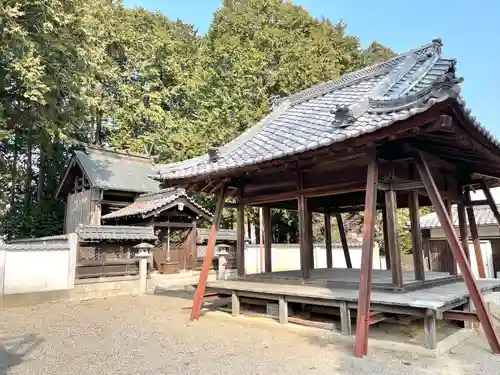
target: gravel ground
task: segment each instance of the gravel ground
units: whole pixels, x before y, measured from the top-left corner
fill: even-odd
[[[438,359],[424,358],[414,355],[372,350],[369,356],[363,359],[353,358],[352,348],[335,343],[327,332],[305,329],[289,329],[250,318],[233,318],[211,313],[194,324],[188,321],[190,300],[165,296],[146,296],[142,297],[121,297],[77,303],[62,303],[5,309],[0,321],[0,374],[55,374],[59,375],[100,374],[180,374],[247,374],[251,375],[268,374],[371,374],[417,374],[449,375],[458,374],[499,374],[500,357],[490,354],[486,341],[482,336],[471,337],[448,355]]]

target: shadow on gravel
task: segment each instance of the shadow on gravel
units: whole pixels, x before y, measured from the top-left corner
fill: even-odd
[[[164,288],[156,287],[154,291],[154,295],[161,296],[165,296],[169,297],[182,299],[187,300],[192,300],[193,296],[194,290],[188,289],[168,289]]]
[[[38,337],[34,334],[26,334],[28,335],[9,337],[0,337],[0,375],[7,375],[10,369],[21,364],[22,363],[27,360],[27,356],[41,344],[44,340]]]

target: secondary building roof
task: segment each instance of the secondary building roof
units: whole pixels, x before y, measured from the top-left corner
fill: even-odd
[[[464,102],[459,96],[461,79],[455,77],[455,60],[441,57],[442,42],[436,39],[433,42],[420,48],[399,55],[388,61],[342,76],[338,79],[316,85],[311,88],[282,99],[266,117],[232,141],[216,150],[212,150],[207,154],[181,162],[158,166],[155,179],[175,183],[186,181],[190,179],[202,179],[220,172],[226,173],[241,167],[254,165],[330,145],[373,132],[427,110],[436,104],[451,98],[457,102],[470,122],[475,121],[463,106]],[[499,145],[488,132],[475,122],[475,126],[495,148]]]
[[[86,145],[83,150],[75,150],[66,175],[61,184],[63,186],[70,170],[75,163],[80,167],[92,186],[107,190],[115,190],[142,193],[155,192],[159,190],[159,184],[148,176],[154,173],[154,166],[151,158],[146,156],[92,146]]]
[[[120,218],[136,216],[142,218],[141,219],[149,217],[174,207],[185,207],[208,220],[211,220],[212,214],[204,208],[186,194],[185,190],[181,188],[169,188],[156,193],[142,195],[135,200],[135,202],[119,210],[115,211],[103,216],[102,220],[116,219]]]
[[[483,205],[479,206],[474,206],[474,214],[477,226],[497,225],[497,222],[495,218],[493,213],[488,205]],[[441,228],[441,225],[437,216],[436,213],[431,213],[421,217],[420,222],[421,229],[430,229]],[[457,208],[454,204],[451,209],[452,219],[453,225],[457,227],[459,226],[458,219]],[[466,218],[467,224],[469,220]],[[500,208],[500,204],[498,207]]]
[[[76,232],[80,241],[88,242],[115,241],[154,241],[158,239],[154,232],[154,228],[151,226],[118,226],[112,225],[108,226],[86,225],[87,226],[80,225],[76,230]]]

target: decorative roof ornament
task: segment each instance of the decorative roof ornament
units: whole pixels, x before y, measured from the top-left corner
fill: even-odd
[[[333,124],[336,125],[341,128],[346,127],[355,122],[356,118],[353,113],[349,106],[345,105],[341,105],[337,104],[335,109],[330,111],[330,113],[335,115],[335,120],[334,118]]]
[[[279,95],[271,95],[268,100],[269,110],[269,112],[271,112],[275,110],[281,103],[282,101],[282,97]]]
[[[439,77],[433,82],[432,86],[431,97],[437,97],[439,98],[445,95],[451,98],[458,98],[461,91],[460,83],[464,82],[462,77],[456,77],[454,73],[450,72]]]
[[[436,52],[440,55],[441,55],[442,47],[443,47],[443,43],[441,38],[436,38],[432,40],[432,45],[433,43]]]
[[[214,163],[218,161],[219,157],[220,157],[218,148],[210,148],[208,151],[209,162],[212,163]]]

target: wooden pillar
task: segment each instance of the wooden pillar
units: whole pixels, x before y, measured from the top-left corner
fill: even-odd
[[[409,193],[409,205],[410,217],[411,229],[412,247],[414,267],[415,279],[418,280],[425,280],[425,275],[424,262],[422,240],[422,235],[420,225],[419,198],[418,193],[419,192],[413,191]]]
[[[352,264],[349,251],[348,244],[346,238],[345,229],[343,223],[342,217],[340,213],[336,214],[336,219],[339,231],[341,241],[345,260],[347,268],[352,268]]]
[[[426,229],[422,230],[422,243],[424,255],[427,259],[427,263],[429,271],[432,271],[432,262],[431,258],[430,241],[430,229]]]
[[[237,236],[236,259],[236,264],[237,272],[238,276],[244,276],[245,272],[245,222],[244,220],[245,216],[244,212],[245,210],[244,205],[240,203],[237,207]]]
[[[240,301],[239,297],[236,292],[237,291],[232,291],[231,307],[232,311],[232,316],[236,316],[240,315]]]
[[[288,323],[288,303],[285,298],[284,296],[279,296],[278,303],[279,316],[279,320],[280,324],[284,324]]]
[[[350,309],[349,309],[346,301],[341,301],[340,304],[341,329],[341,331],[342,335],[350,336],[351,334],[352,325],[351,322]]]
[[[205,292],[208,275],[212,262],[217,233],[223,209],[225,197],[227,192],[227,185],[223,184],[218,193],[216,207],[212,222],[211,229],[201,271],[200,273],[198,285],[193,298],[193,304],[190,317],[191,320],[199,320],[201,309]]]
[[[386,208],[382,208],[382,213],[383,229],[384,247],[385,255],[386,269],[389,270],[391,269],[391,260],[389,248],[388,244],[389,238],[388,240],[387,221],[387,212]]]
[[[497,354],[500,354],[500,345],[482,295],[477,285],[471,270],[469,263],[466,258],[465,253],[458,239],[450,217],[447,212],[439,192],[426,162],[422,154],[418,153],[415,156],[418,169],[423,183],[445,233],[446,237],[465,282],[469,293],[475,307],[477,315],[482,325],[492,351]]]
[[[326,259],[327,268],[333,268],[332,249],[331,218],[331,217],[330,213],[325,213],[324,216],[325,237]]]
[[[453,255],[450,247],[447,243],[446,247],[447,253],[447,258],[446,256],[447,262],[448,270],[450,274],[451,275],[457,275],[458,273],[457,265],[453,257]],[[447,212],[451,219],[452,217],[452,206],[450,201],[448,200],[443,200]]]
[[[385,193],[385,202],[387,218],[387,233],[388,241],[387,246],[390,254],[392,278],[392,284],[397,287],[401,288],[403,285],[403,280],[401,260],[401,256],[399,247],[397,223],[397,211],[396,192],[393,190],[387,190]]]
[[[493,197],[489,188],[484,180],[481,180],[481,187],[484,193],[484,194],[489,206],[495,217],[498,225],[500,226],[500,213]]]
[[[263,232],[264,252],[265,264],[264,268],[265,272],[272,272],[272,236],[271,213],[271,209],[268,207],[263,207],[262,211],[263,215]]]
[[[308,248],[307,246],[308,258],[309,268],[314,269],[315,267],[314,254],[314,247],[313,226],[313,212],[309,209],[309,205],[308,204],[307,217],[307,230]]]
[[[308,250],[308,242],[307,219],[307,199],[301,195],[298,199],[298,215],[299,237],[300,255],[301,275],[302,279],[309,279],[310,277],[309,257]]]
[[[474,209],[471,202],[470,197],[470,192],[467,187],[464,191],[465,199],[466,197],[467,205],[466,210],[469,223],[469,227],[473,244],[477,265],[478,270],[479,278],[484,278],[486,277],[480,242],[477,226],[474,213]]]
[[[457,204],[457,211],[459,226],[459,230],[460,240],[468,261],[469,261],[470,264],[469,243],[467,230],[466,213],[465,206],[463,202],[461,202]]]
[[[361,260],[360,281],[358,299],[357,321],[355,347],[355,355],[361,357],[367,354],[368,350],[368,340],[370,309],[371,286],[372,274],[374,231],[376,216],[376,206],[377,194],[378,176],[376,156],[374,152],[373,158],[368,165],[366,190],[365,201],[365,213],[363,227],[363,239]]]
[[[434,311],[428,309],[424,318],[424,346],[428,349],[436,349],[437,344],[436,325],[436,317]]]

